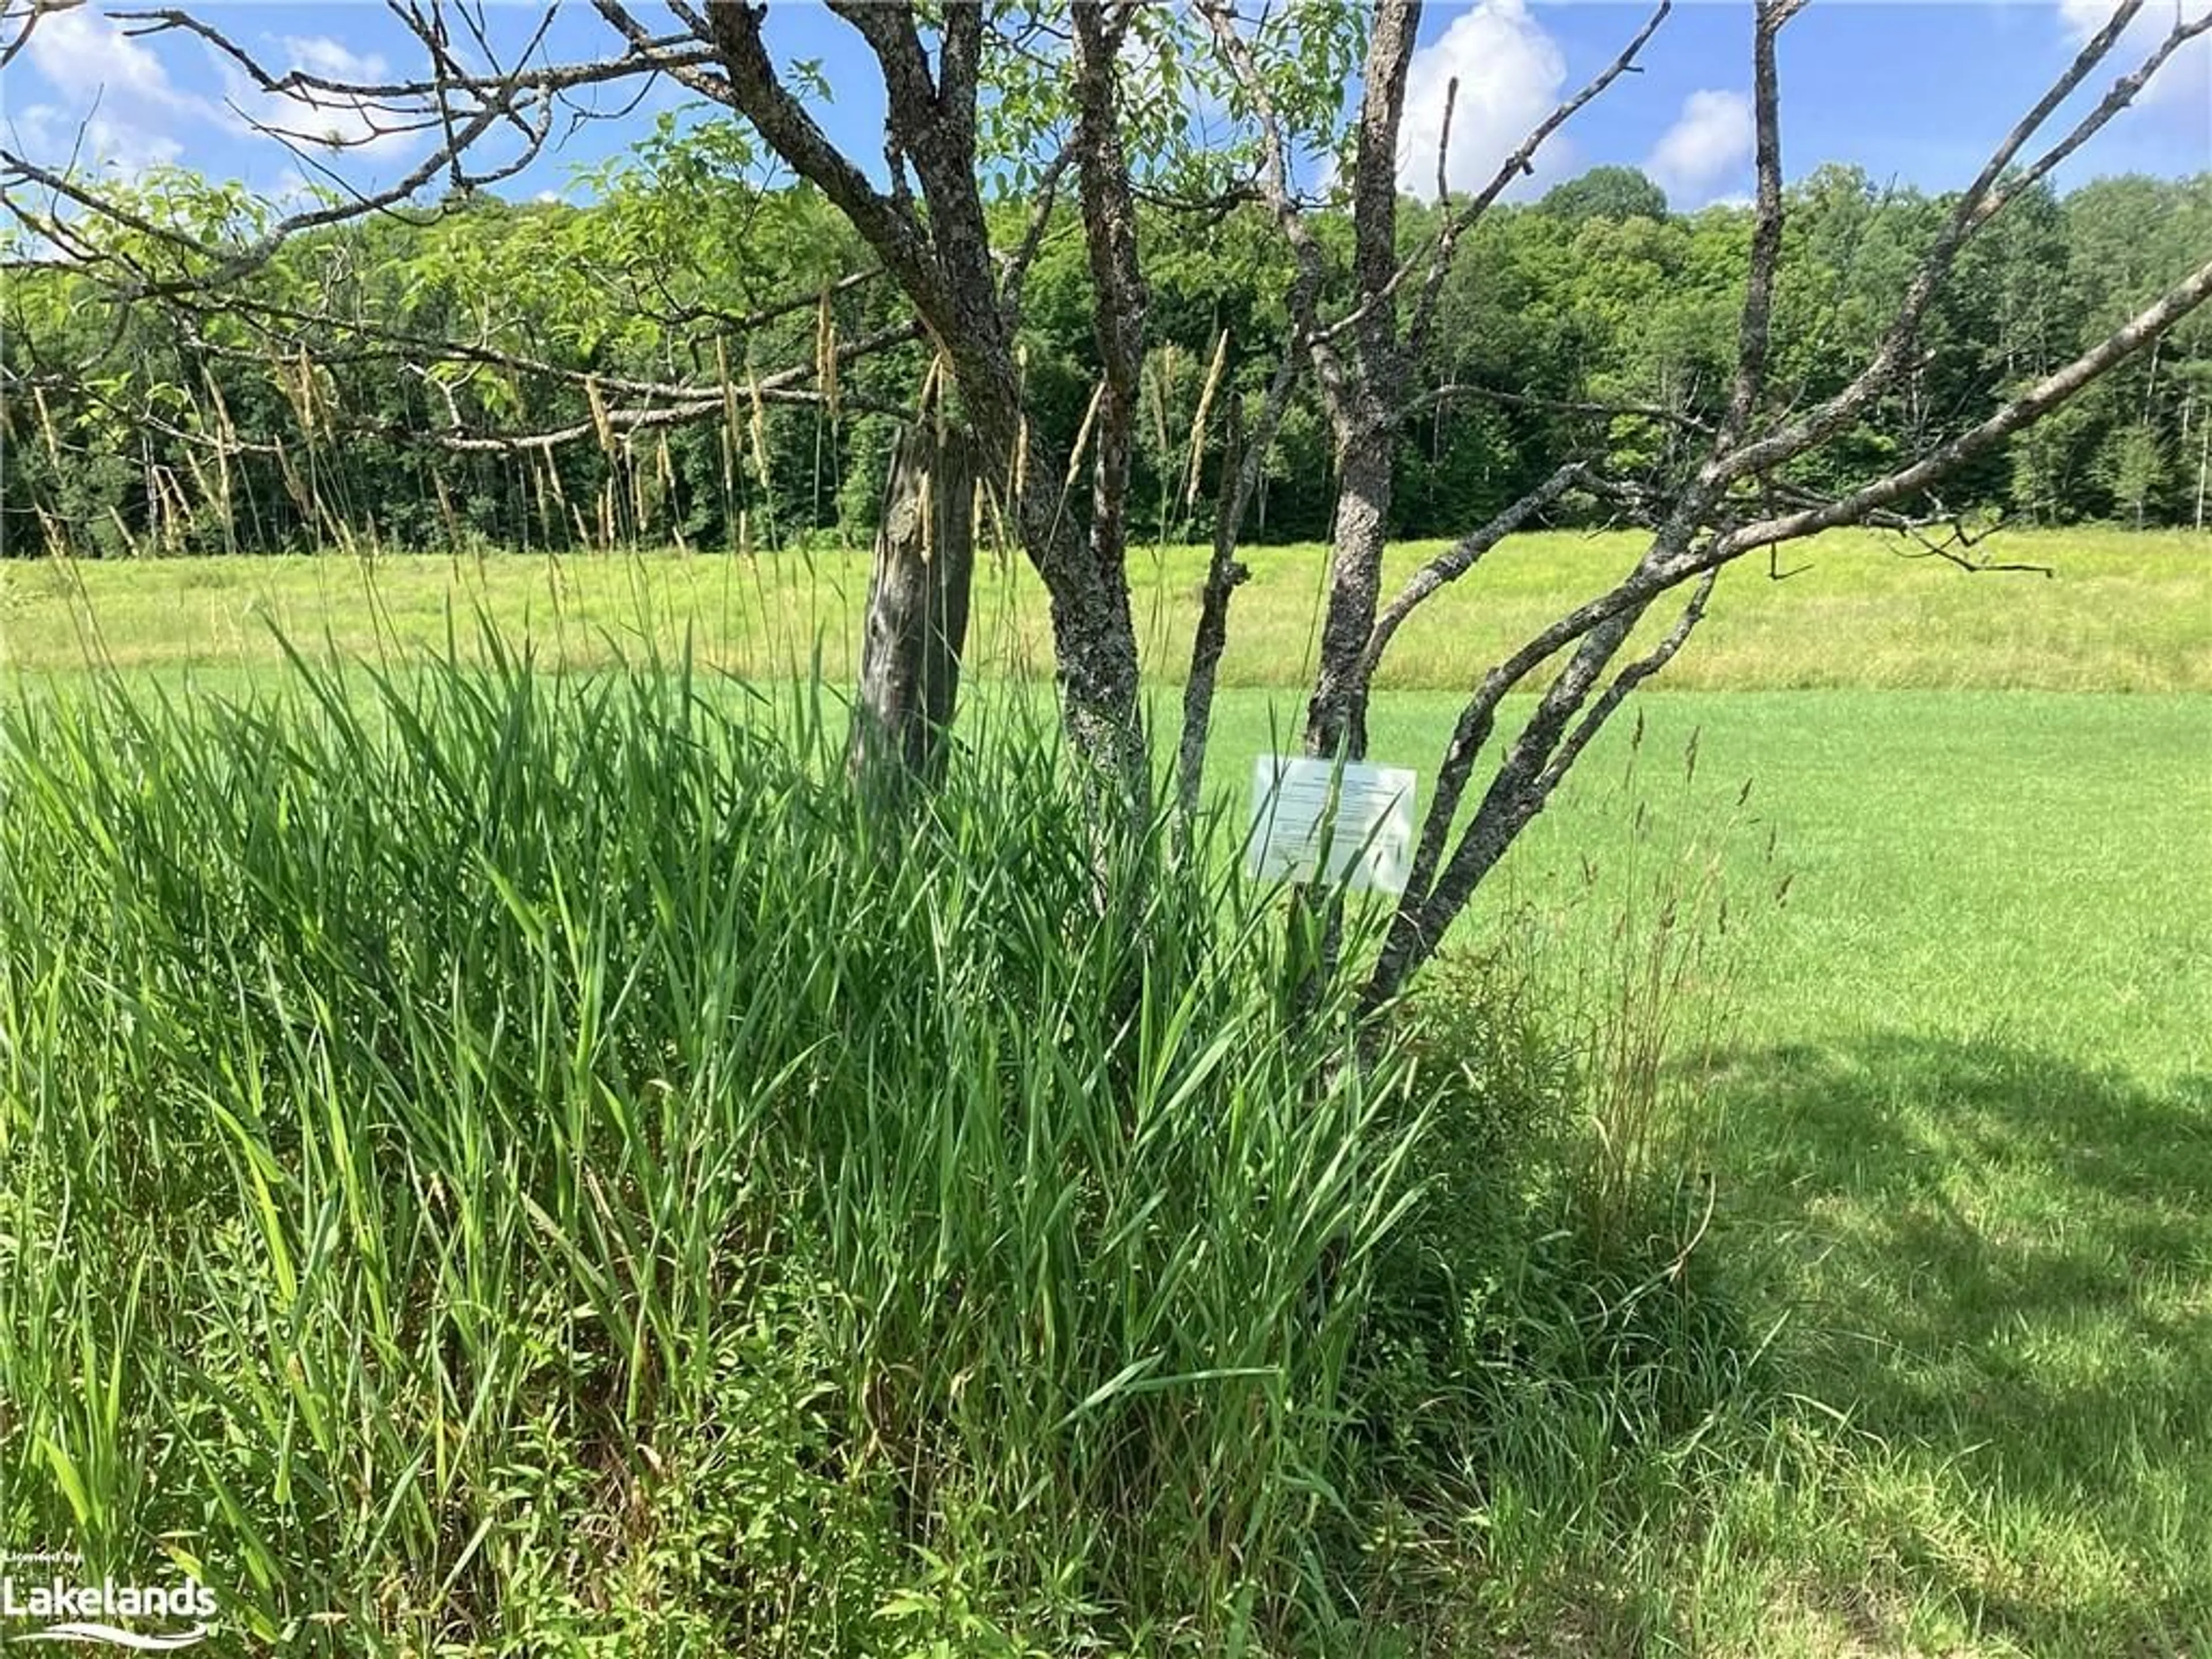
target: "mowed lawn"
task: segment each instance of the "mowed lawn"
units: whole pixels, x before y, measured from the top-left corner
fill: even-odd
[[[1613,1563],[1613,1579],[1662,1584],[1692,1651],[1789,1654],[2212,1654],[2212,698],[2193,696],[1855,691],[1677,693],[1648,698],[1632,777],[1627,715],[1520,846],[1463,934],[1472,942],[1521,930],[1571,993],[1601,995],[1626,898],[1648,929],[1658,892],[1720,854],[1728,917],[1705,975],[1718,1018],[1710,1066],[1686,1081],[1714,1108],[1715,1245],[1767,1274],[1789,1317],[1778,1345],[1808,1405],[1749,1437],[1760,1450],[1721,1480],[1716,1512],[1694,1529],[1642,1540],[1656,1560]],[[1383,700],[1374,726],[1376,757],[1432,766],[1454,700],[1404,693]],[[1219,735],[1223,769],[1297,714],[1295,699],[1231,693]],[[1689,926],[1718,927],[1717,896]]]
[[[1771,1300],[1788,1392],[1765,1417],[1725,1426],[1682,1459],[1687,1502],[1557,1574],[1563,1652],[1608,1650],[1608,1610],[1632,1599],[1690,1653],[2212,1656],[2212,538],[2087,533],[2008,538],[1996,556],[2051,564],[2057,574],[1964,574],[1861,537],[1831,538],[1786,580],[1731,572],[1707,626],[1657,691],[1618,720],[1462,927],[1468,945],[1518,938],[1562,999],[1601,994],[1617,926],[1650,927],[1657,890],[1717,858],[1719,887],[1679,924],[1711,933],[1700,1006],[1719,1022],[1681,1079],[1712,1110],[1711,1259],[1734,1262]],[[708,661],[775,678],[815,657],[834,682],[849,677],[864,559],[823,553],[748,568],[727,559],[235,561],[0,568],[0,662],[33,687],[95,656],[227,687],[278,660],[269,619],[304,644],[400,659],[477,605],[558,661],[691,635]],[[1520,540],[1405,634],[1374,710],[1371,757],[1431,772],[1463,683],[1502,646],[1627,559],[1626,541],[1548,535]],[[1213,775],[1235,796],[1255,755],[1297,731],[1319,564],[1312,550],[1254,550],[1214,731]],[[988,678],[1049,664],[1032,583],[995,577],[977,606],[976,671]],[[1200,556],[1170,550],[1144,594],[1149,659],[1163,683],[1176,679]]]

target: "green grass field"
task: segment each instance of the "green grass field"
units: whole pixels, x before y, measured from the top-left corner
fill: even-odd
[[[1783,1340],[1798,1386],[1849,1419],[1798,1413],[1732,1471],[1700,1535],[1653,1540],[1675,1628],[1698,1633],[1692,1650],[1770,1653],[2197,1653],[2212,1647],[2212,700],[2195,697],[1844,692],[1686,694],[1650,702],[1638,787],[1621,786],[1620,737],[1518,852],[1509,896],[1547,914],[1596,859],[1605,894],[1565,931],[1608,927],[1632,860],[1648,874],[1711,849],[1688,825],[1726,820],[1744,779],[1753,784],[1745,817],[1725,839],[1732,920],[1712,973],[1729,1018],[1701,1086],[1716,1111],[1717,1233],[1748,1258],[1771,1261],[1793,1311]],[[1437,702],[1407,697],[1390,715],[1409,746],[1443,719]],[[1624,829],[1636,798],[1659,815],[1658,850],[1638,849]],[[1698,770],[1686,786],[1675,763],[1695,732]]]
[[[1746,1431],[1709,1513],[1637,1540],[1625,1560],[1596,1551],[1560,1588],[1562,1620],[1612,1609],[1576,1639],[1632,1650],[1655,1621],[1699,1652],[1790,1655],[2199,1653],[2212,1639],[2212,699],[2194,696],[1851,690],[1686,692],[1651,699],[1632,769],[1625,719],[1510,859],[1468,937],[1521,934],[1564,969],[1562,995],[1593,994],[1626,899],[1719,856],[1729,917],[1703,979],[1721,1021],[1688,1084],[1712,1109],[1717,1237],[1771,1269],[1790,1320],[1780,1341],[1798,1387],[1824,1406]],[[1370,754],[1428,765],[1455,704],[1433,692],[1380,698]],[[1216,771],[1296,726],[1297,699],[1244,692],[1224,699]],[[1630,830],[1639,802],[1652,813],[1646,838]]]
[[[651,641],[667,652],[690,630],[702,662],[759,679],[805,675],[816,658],[833,684],[850,680],[868,575],[866,551],[828,549],[755,560],[661,554],[540,557],[241,558],[0,566],[0,670],[71,667],[95,656],[124,666],[251,665],[276,660],[272,626],[301,644],[356,654],[443,642],[448,615],[483,610],[511,635],[526,629],[547,662],[586,664]],[[2002,534],[1976,549],[1976,556],[2050,567],[2053,577],[2007,571],[1969,575],[1884,535],[1837,532],[1792,553],[1781,581],[1753,561],[1727,572],[1697,641],[1661,682],[1671,690],[1847,688],[2212,690],[2212,537],[2087,530]],[[1402,629],[1377,678],[1382,689],[1447,689],[1470,682],[1494,657],[1626,570],[1639,547],[1633,536],[1552,533],[1513,538]],[[1296,687],[1310,680],[1322,561],[1316,547],[1254,548],[1245,556],[1254,575],[1236,598],[1222,685]],[[969,657],[981,678],[1045,675],[1052,660],[1041,588],[1025,568],[996,561],[979,576]],[[1206,562],[1199,549],[1170,548],[1133,554],[1132,578],[1148,677],[1180,683]],[[1441,544],[1399,548],[1386,569],[1387,589]]]
[[[1635,969],[1667,895],[1694,893],[1678,924],[1702,943],[1680,1012],[1669,1097],[1696,1120],[1705,1230],[1686,1271],[1728,1281],[1779,1382],[1668,1437],[1620,1451],[1602,1424],[1530,1433],[1454,1537],[1425,1536],[1411,1577],[1447,1604],[1455,1653],[2043,1656],[2212,1655],[2212,540],[2087,533],[2011,538],[1998,556],[2051,564],[2057,576],[1964,574],[1836,538],[1785,582],[1738,570],[1668,684],[1607,734],[1462,927],[1470,949],[1509,949],[1565,1026]],[[604,661],[612,642],[673,641],[690,624],[707,661],[775,678],[816,653],[833,682],[848,677],[861,564],[824,554],[757,572],[723,560],[232,562],[0,568],[0,635],[19,690],[78,685],[87,652],[160,681],[236,691],[277,678],[267,621],[348,653],[393,656],[443,638],[449,605],[479,605],[558,661]],[[1371,757],[1430,771],[1456,705],[1448,690],[1624,543],[1542,536],[1507,546],[1476,583],[1407,630],[1372,715]],[[1273,733],[1295,731],[1316,564],[1309,555],[1261,550],[1240,605],[1212,750],[1213,776],[1234,798]],[[980,603],[976,670],[987,680],[1047,662],[1033,592],[1017,577]],[[1150,591],[1180,603],[1199,566],[1174,551]],[[1147,635],[1154,667],[1176,662],[1182,638],[1170,621]]]

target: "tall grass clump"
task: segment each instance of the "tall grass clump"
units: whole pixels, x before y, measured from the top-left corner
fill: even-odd
[[[1669,1588],[1692,1577],[1694,1545],[1769,1440],[1787,1401],[1761,1248],[1735,1231],[1711,1173],[1719,1120],[1709,1088],[1729,1049],[1737,951],[1729,903],[1746,904],[1750,786],[1720,795],[1698,784],[1693,733],[1666,789],[1650,787],[1651,753],[1639,718],[1613,786],[1598,792],[1569,848],[1566,878],[1518,890],[1483,939],[1448,945],[1399,1010],[1396,1036],[1425,1118],[1421,1158],[1450,1177],[1424,1184],[1380,1249],[1356,1393],[1378,1487],[1361,1514],[1379,1607],[1423,1629],[1434,1651],[1641,1652],[1669,1646],[1683,1628]]]
[[[805,696],[777,702],[669,662],[552,676],[489,638],[468,665],[454,652],[385,672],[293,667],[236,701],[190,701],[117,678],[23,698],[0,719],[0,1536],[80,1553],[91,1577],[189,1571],[215,1589],[239,1651],[858,1654],[1262,1650],[1304,1641],[1335,1594],[1323,1540],[1361,1478],[1355,1376],[1382,1249],[1412,1199],[1425,1116],[1396,1059],[1360,1062],[1338,993],[1294,1018],[1277,914],[1225,856],[1171,860],[1158,823],[1133,835],[1101,884],[1084,808],[1043,736],[987,723],[940,793],[896,812],[870,810],[843,774],[841,726]]]
[[[1601,1252],[1629,1249],[1655,1197],[1702,1181],[1719,1126],[1704,1086],[1730,1043],[1731,896],[1724,871],[1738,866],[1737,904],[1744,902],[1741,875],[1753,861],[1732,852],[1757,826],[1748,812],[1749,780],[1727,800],[1698,792],[1698,732],[1692,729],[1681,751],[1674,794],[1656,807],[1644,784],[1646,730],[1640,711],[1628,741],[1611,813],[1625,828],[1613,848],[1583,855],[1577,923],[1585,930],[1578,948],[1562,954],[1571,965],[1569,1004],[1580,1011],[1580,1079],[1586,1130],[1573,1172],[1585,1229]],[[1770,830],[1761,862],[1771,872],[1776,851]],[[1785,875],[1773,890],[1778,903],[1790,885]]]

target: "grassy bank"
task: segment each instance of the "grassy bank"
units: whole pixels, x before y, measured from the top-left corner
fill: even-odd
[[[549,664],[599,663],[649,645],[672,655],[688,632],[701,662],[762,680],[805,677],[816,661],[832,683],[850,682],[868,573],[866,551],[829,549],[746,560],[720,556],[287,558],[0,564],[0,669],[68,669],[97,659],[127,666],[267,665],[277,659],[271,625],[311,648],[328,642],[347,657],[444,645],[449,611],[489,613],[511,638],[527,631]],[[1659,684],[1671,690],[1838,688],[2212,690],[2212,537],[2079,531],[2005,533],[1976,550],[1996,560],[2045,565],[2055,574],[1966,574],[1891,538],[1837,532],[1794,552],[1785,580],[1749,563],[1726,572],[1699,638]],[[1628,567],[1640,545],[1632,536],[1551,533],[1510,538],[1467,580],[1427,605],[1400,634],[1378,678],[1385,689],[1451,689]],[[1293,688],[1310,681],[1323,554],[1307,546],[1251,549],[1252,580],[1238,592],[1222,684]],[[1044,675],[1051,661],[1042,591],[1026,567],[998,559],[978,574],[971,667],[985,678]],[[1173,684],[1184,673],[1205,561],[1199,549],[1171,548],[1134,553],[1131,574],[1148,677]],[[1399,582],[1435,545],[1394,549],[1385,586]]]

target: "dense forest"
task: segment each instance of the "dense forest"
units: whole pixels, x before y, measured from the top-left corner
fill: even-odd
[[[928,354],[848,226],[807,190],[745,185],[752,158],[736,128],[665,122],[655,136],[580,181],[589,205],[472,195],[300,238],[238,282],[163,285],[158,238],[138,252],[153,298],[120,305],[63,261],[11,273],[0,337],[8,382],[0,529],[8,554],[303,550],[363,543],[385,548],[772,547],[811,532],[861,537],[872,524],[893,429],[921,388]],[[1404,430],[1395,528],[1407,537],[1452,534],[1524,493],[1565,454],[1600,454],[1613,476],[1660,479],[1724,402],[1750,233],[1750,209],[1723,204],[1679,216],[1640,173],[1605,167],[1485,218],[1459,246],[1419,377],[1427,393]],[[2027,193],[1970,245],[1922,334],[1919,358],[1818,475],[1776,483],[1832,491],[1917,448],[2100,336],[2212,242],[2212,173],[2179,181],[2131,176]],[[1214,473],[1189,455],[1201,408],[1265,386],[1287,345],[1291,258],[1263,208],[1250,203],[1203,210],[1163,203],[1143,222],[1152,306],[1135,502],[1146,537],[1202,534]],[[2199,316],[1961,477],[1941,506],[2037,523],[2202,524],[2212,426],[2212,319]],[[1844,385],[1869,354],[1948,202],[1830,165],[1791,187],[1776,318],[1775,385],[1802,403]],[[1097,380],[1088,269],[1072,216],[1052,223],[1026,281],[1024,367],[1060,454],[1077,441]],[[1270,542],[1323,537],[1333,499],[1330,445],[1316,396],[1302,388],[1270,453],[1253,532]],[[249,236],[264,207],[238,188],[165,172],[133,186],[149,222],[189,222],[200,237]],[[1422,244],[1438,210],[1406,203],[1401,238]],[[1601,504],[1569,499],[1561,515],[1596,520]],[[1348,226],[1323,214],[1319,233],[1342,241]]]

